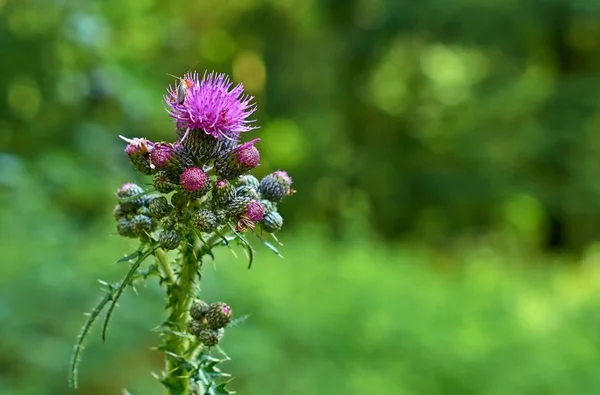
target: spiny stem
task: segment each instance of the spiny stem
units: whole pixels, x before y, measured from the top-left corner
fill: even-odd
[[[157,249],[155,253],[155,257],[157,258],[158,265],[160,269],[162,275],[166,281],[168,287],[175,283],[175,277],[167,255],[162,249]]]
[[[196,283],[199,279],[199,275],[200,263],[194,249],[195,237],[191,234],[187,236],[181,251],[180,264],[180,272],[178,280],[169,289],[169,304],[171,311],[168,321],[171,329],[178,332],[187,332],[188,320],[189,322],[188,312],[191,306],[195,292]],[[162,381],[168,389],[170,395],[185,395],[189,394],[189,380],[190,372],[184,367],[180,365],[180,360],[186,351],[189,344],[189,339],[171,334],[169,334],[166,339],[165,350],[167,353],[167,367],[166,371],[167,377]]]

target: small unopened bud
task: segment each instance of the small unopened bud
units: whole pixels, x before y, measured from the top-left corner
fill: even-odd
[[[256,200],[251,200],[247,205],[244,214],[245,217],[254,222],[257,222],[263,219],[265,211],[264,208],[260,202]]]
[[[202,196],[207,193],[210,187],[209,177],[201,168],[197,167],[187,167],[183,172],[180,177],[180,183],[185,192],[192,198],[198,198]]]
[[[134,238],[138,236],[137,235],[130,220],[126,218],[121,218],[117,223],[117,230],[118,234],[122,236]]]
[[[244,185],[249,186],[257,190],[259,189],[260,183],[258,179],[254,176],[249,174],[244,174],[239,177],[238,180],[239,185]]]
[[[170,230],[174,229],[177,223],[177,218],[174,214],[170,214],[166,216],[160,221],[160,225],[163,229]]]
[[[232,315],[232,310],[230,306],[223,302],[217,302],[212,304],[211,304],[206,314],[206,320],[209,327],[213,329],[218,329],[223,328],[231,321]]]
[[[181,236],[179,232],[172,230],[165,230],[160,233],[158,240],[160,245],[163,249],[169,250],[173,250],[177,248],[180,244],[181,240]]]
[[[286,196],[293,194],[295,191],[291,188],[292,180],[285,171],[275,171],[262,179],[260,185],[260,192],[263,198],[275,202],[279,202]]]
[[[150,216],[156,219],[160,219],[164,217],[171,212],[172,208],[164,196],[159,196],[161,197],[157,197],[150,202],[148,207]]]
[[[179,174],[187,167],[193,165],[193,162],[188,153],[181,144],[163,143],[165,142],[155,144],[150,155],[150,162],[156,169],[178,174]]]
[[[205,316],[209,309],[210,305],[205,302],[201,300],[196,300],[190,309],[190,314],[193,319],[198,320],[202,320]]]
[[[211,347],[217,345],[223,336],[224,332],[222,329],[218,330],[207,328],[202,330],[196,335],[199,341],[207,347]]]
[[[134,197],[141,194],[145,191],[141,187],[135,184],[131,183],[125,183],[122,187],[118,189],[115,195],[120,204],[123,211],[129,213],[133,213],[144,204],[144,200],[141,197],[137,198]]]
[[[212,192],[212,201],[215,206],[221,208],[225,207],[232,202],[236,195],[236,189],[229,181],[220,179],[215,182]]]
[[[277,208],[275,203],[265,199],[264,199],[259,202],[263,205],[263,206],[265,210],[265,213],[267,213],[271,211],[276,211]]]
[[[214,212],[216,218],[219,225],[223,225],[226,224],[229,219],[229,216],[227,210],[223,209],[216,209]]]
[[[209,210],[205,209],[201,209],[194,213],[193,219],[193,223],[196,228],[201,232],[207,233],[211,232],[215,230],[217,226],[217,219],[214,213]]]
[[[113,210],[113,217],[116,219],[114,220],[119,220],[124,217],[126,216],[126,212],[125,212],[120,204],[119,204],[115,206]]]
[[[258,199],[259,195],[258,196],[258,192],[254,187],[247,185],[241,185],[243,186],[239,186],[236,190],[236,196],[243,196],[248,197],[254,199]]]
[[[160,171],[155,174],[153,181],[153,185],[157,192],[166,194],[171,192],[176,189],[177,185],[172,180],[168,173],[164,171]]]
[[[273,233],[281,229],[283,222],[283,218],[278,212],[274,211],[268,211],[265,215],[262,221],[261,220],[261,225],[265,232],[269,233]]]
[[[129,143],[125,149],[126,154],[135,168],[143,174],[153,174],[155,170],[150,163],[150,151],[153,144],[147,140],[143,138],[136,138],[132,139],[126,139]]]
[[[189,333],[195,336],[200,336],[201,332],[206,329],[207,329],[205,324],[203,322],[195,320],[190,320],[188,324],[188,333]]]
[[[131,224],[136,235],[142,235],[151,232],[153,225],[151,218],[145,215],[136,215],[131,219]]]
[[[248,197],[242,196],[237,196],[227,207],[227,209],[231,216],[236,217],[244,213],[246,210],[247,205],[252,199]]]
[[[231,180],[258,166],[260,158],[259,150],[253,145],[260,139],[255,139],[237,147],[226,156],[215,161],[215,171],[220,177]]]

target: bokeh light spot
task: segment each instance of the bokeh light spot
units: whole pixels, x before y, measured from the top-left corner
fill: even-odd
[[[255,93],[262,91],[264,87],[266,78],[266,68],[262,57],[254,51],[245,51],[236,56],[233,65],[234,80],[243,82],[245,88],[248,92]]]
[[[38,112],[42,102],[42,97],[38,87],[34,80],[28,77],[21,77],[12,81],[8,89],[8,102],[12,113],[16,116],[23,119],[32,119]]]

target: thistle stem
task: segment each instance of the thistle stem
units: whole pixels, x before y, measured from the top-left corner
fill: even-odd
[[[190,373],[185,363],[184,354],[189,344],[189,339],[180,335],[186,332],[189,319],[188,312],[194,299],[196,284],[200,277],[200,268],[201,264],[194,250],[195,236],[188,235],[182,248],[180,260],[180,273],[177,282],[169,287],[169,304],[171,311],[168,321],[172,330],[176,332],[168,335],[166,340],[165,349],[167,353],[167,376],[164,381],[170,395],[188,395],[190,386],[189,377]]]
[[[155,253],[160,270],[166,282],[168,287],[175,283],[175,277],[167,255],[162,249],[157,249]]]

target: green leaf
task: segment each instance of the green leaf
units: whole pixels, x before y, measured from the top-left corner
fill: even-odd
[[[111,303],[107,312],[104,322],[102,330],[102,340],[105,341],[109,321],[120,297],[124,291],[127,286],[130,285],[134,278],[138,269],[142,263],[147,257],[151,255],[155,248],[149,248],[146,252],[139,256],[135,263],[131,267],[127,273],[125,277],[116,289],[112,298],[111,299]]]
[[[69,374],[69,383],[72,388],[77,388],[78,367],[80,363],[81,353],[83,350],[83,344],[94,323],[104,308],[112,298],[114,290],[111,285],[104,295],[89,314],[88,318],[84,324],[79,334],[76,342],[71,360]]]
[[[230,228],[232,232],[236,237],[239,242],[243,245],[246,250],[248,254],[248,261],[249,259],[248,269],[250,269],[252,265],[254,258],[254,250],[248,241],[247,241],[243,235],[236,231],[233,225],[229,224]]]
[[[283,255],[280,254],[277,248],[263,238],[256,234],[257,238],[259,238],[266,247],[272,251],[278,256],[283,259]]]

